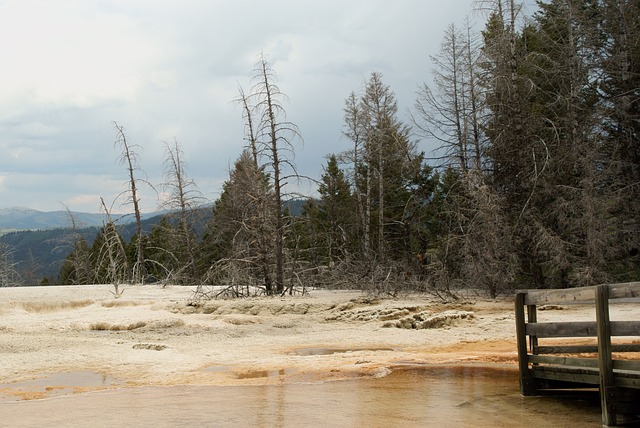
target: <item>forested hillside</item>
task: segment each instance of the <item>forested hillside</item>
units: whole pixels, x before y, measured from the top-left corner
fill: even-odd
[[[435,84],[422,86],[416,103],[415,124],[425,135],[441,140],[443,151],[445,201],[441,214],[447,224],[439,238],[437,257],[443,277],[464,284],[476,286],[495,292],[516,286],[537,287],[561,287],[591,285],[599,282],[637,278],[640,227],[640,4],[630,1],[553,1],[538,2],[538,12],[522,21],[520,5],[513,1],[486,2],[492,5],[486,26],[480,35],[453,26],[445,33],[441,50],[434,58],[436,75]]]
[[[2,251],[2,260],[9,266],[13,266],[14,275],[12,281],[6,281],[15,285],[55,284],[59,282],[58,277],[65,259],[73,249],[74,239],[83,239],[90,247],[102,229],[96,226],[87,227],[83,226],[74,232],[73,228],[67,227],[61,227],[43,230],[22,230],[7,233],[0,237],[0,247]],[[195,235],[200,239],[204,231],[204,225],[211,220],[211,207],[196,208],[195,216],[200,220],[193,225]],[[142,227],[146,234],[152,231],[155,226],[164,219],[170,223],[176,223],[171,215],[155,213],[157,215],[147,215],[142,221]],[[129,243],[135,234],[135,227],[126,216],[118,219],[118,231],[124,242]],[[294,215],[301,215],[302,201],[293,200],[285,202],[285,207]],[[79,215],[80,220],[88,217],[86,215]],[[99,216],[104,220],[105,215],[94,215]]]
[[[481,1],[485,27],[478,33],[471,24],[451,25],[443,36],[440,52],[433,52],[434,78],[419,82],[414,108],[406,115],[399,111],[395,93],[378,71],[368,73],[362,87],[344,95],[344,151],[329,154],[317,187],[318,199],[308,199],[299,216],[292,216],[283,201],[297,197],[290,189],[297,176],[294,155],[303,139],[296,125],[288,121],[284,105],[286,82],[278,82],[275,72],[264,56],[257,62],[249,88],[240,90],[237,100],[245,123],[244,152],[238,157],[208,220],[192,215],[202,201],[182,159],[179,145],[167,146],[167,205],[174,215],[128,242],[108,223],[92,243],[77,234],[59,278],[62,283],[107,282],[162,280],[176,283],[229,285],[240,296],[254,286],[270,295],[296,291],[305,286],[359,287],[392,294],[402,290],[426,290],[453,294],[457,288],[474,288],[493,296],[519,288],[559,288],[638,278],[640,274],[640,17],[640,2],[628,0],[541,0],[534,14],[526,17],[520,4],[513,0]],[[419,150],[423,141],[437,141],[440,147],[434,157]],[[138,181],[129,161],[132,190]],[[126,134],[119,128],[118,142],[126,141]]]

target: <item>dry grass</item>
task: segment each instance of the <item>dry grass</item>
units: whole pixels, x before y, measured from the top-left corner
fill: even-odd
[[[165,319],[159,320],[152,321],[148,323],[148,328],[152,330],[163,330],[167,329],[184,327],[186,324],[184,320],[180,319]]]
[[[86,299],[87,300],[64,301],[56,302],[38,301],[21,303],[22,308],[26,311],[32,313],[41,313],[61,311],[64,310],[77,309],[93,305],[95,301]]]
[[[161,351],[167,348],[167,346],[163,344],[144,344],[140,343],[142,344],[136,344],[131,348],[135,349],[150,350]]]
[[[145,303],[137,301],[125,300],[108,300],[110,301],[105,301],[101,303],[102,306],[106,308],[130,307],[139,306],[145,304],[154,303],[152,302],[147,302]]]
[[[251,318],[237,317],[229,317],[222,320],[225,322],[234,325],[248,325],[257,323],[258,321],[255,320]]]
[[[133,323],[126,325],[116,324],[112,324],[105,322],[92,323],[89,328],[89,330],[96,331],[129,331],[141,328],[147,326],[146,322],[138,321],[140,322]]]

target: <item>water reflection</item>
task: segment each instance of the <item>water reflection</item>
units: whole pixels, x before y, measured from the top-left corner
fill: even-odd
[[[182,427],[200,426],[315,427],[338,426],[342,427],[379,426],[409,427],[424,426],[445,427],[548,426],[577,427],[601,426],[598,396],[579,400],[542,397],[521,397],[517,386],[517,370],[506,368],[429,366],[425,367],[400,367],[384,378],[305,384],[286,384],[259,386],[184,386],[119,389],[72,395],[41,400],[0,403],[0,418],[5,426],[165,426]]]
[[[284,381],[285,376],[292,375],[298,371],[295,369],[287,369],[283,368],[278,370],[252,370],[235,373],[235,377],[238,379],[246,379],[269,378],[277,378]]]
[[[26,381],[4,384],[0,384],[0,401],[9,401],[10,397],[26,399],[37,399],[68,394],[87,390],[91,390],[115,386],[120,383],[116,379],[109,375],[90,371],[75,371],[71,372],[63,372],[54,374],[44,377]]]
[[[358,352],[367,351],[371,352],[378,351],[393,351],[393,348],[361,348],[349,349],[335,348],[313,347],[308,348],[301,348],[294,351],[295,355],[304,356],[311,356],[330,355],[340,353]]]

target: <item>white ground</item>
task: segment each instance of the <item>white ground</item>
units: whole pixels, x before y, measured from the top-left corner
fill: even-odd
[[[213,300],[194,306],[190,304],[194,287],[127,286],[121,298],[114,299],[111,286],[86,285],[58,287],[0,288],[0,398],[27,399],[46,397],[71,386],[74,392],[123,386],[192,384],[197,385],[254,384],[285,381],[310,382],[366,376],[383,376],[396,364],[484,362],[516,365],[515,328],[512,299],[491,301],[474,298],[466,304],[446,304],[424,294],[400,299],[372,299],[360,293],[343,291],[313,291],[307,297],[259,298],[236,300]],[[590,319],[594,314],[592,308],[572,307],[540,312],[540,319],[548,313],[567,320]],[[631,304],[612,309],[612,318],[640,320],[640,304]],[[102,382],[81,380],[82,374],[100,374]],[[60,373],[70,373],[69,381],[54,380]],[[26,387],[33,380],[38,387]]]

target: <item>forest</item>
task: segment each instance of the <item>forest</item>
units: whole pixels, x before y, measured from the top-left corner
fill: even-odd
[[[485,27],[478,33],[469,20],[461,27],[450,25],[442,38],[440,50],[432,55],[433,79],[419,84],[414,106],[403,119],[394,93],[380,72],[370,72],[361,89],[345,95],[343,133],[350,145],[343,152],[327,154],[322,176],[316,181],[318,198],[292,193],[290,183],[310,178],[298,176],[294,154],[302,137],[296,124],[288,121],[284,102],[286,95],[265,55],[257,61],[249,88],[239,90],[237,101],[245,124],[244,151],[236,160],[219,197],[210,207],[189,175],[179,142],[166,144],[164,191],[170,196],[160,208],[170,212],[149,231],[142,228],[137,191],[146,184],[136,145],[127,140],[125,127],[115,122],[116,144],[129,186],[125,196],[135,216],[136,229],[131,240],[124,240],[104,200],[105,224],[90,245],[72,221],[70,249],[56,281],[60,284],[110,283],[118,284],[158,282],[200,285],[202,297],[214,297],[213,285],[225,285],[224,293],[241,296],[258,292],[268,295],[303,292],[310,287],[357,288],[385,294],[422,290],[451,296],[461,289],[473,289],[493,297],[521,288],[565,288],[639,279],[640,271],[640,2],[632,0],[538,0],[536,12],[527,17],[517,0],[479,1],[477,12],[487,17]],[[434,158],[418,150],[421,141],[437,141],[439,148]],[[284,205],[291,200],[302,201],[302,212],[294,215]],[[9,284],[11,262],[3,259],[2,285]]]

